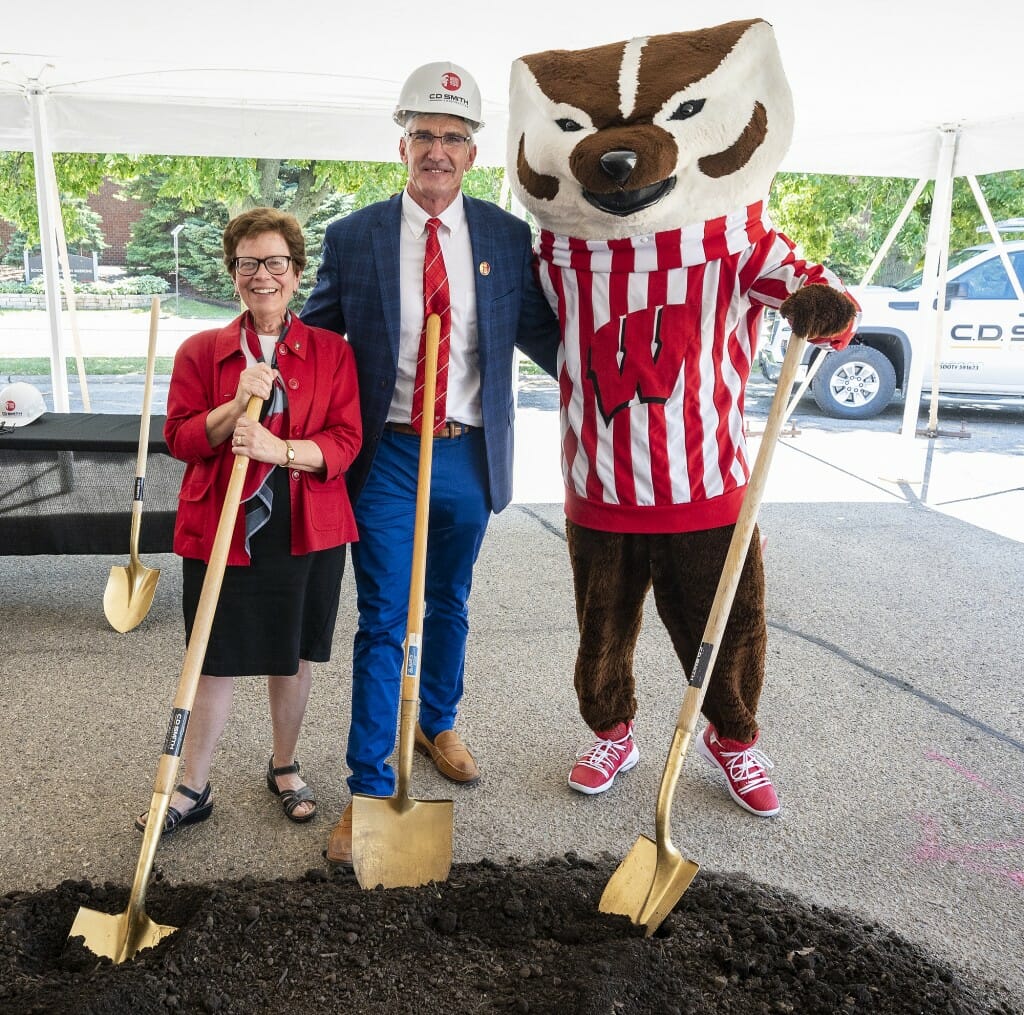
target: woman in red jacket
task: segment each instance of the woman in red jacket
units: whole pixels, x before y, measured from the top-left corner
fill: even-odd
[[[345,473],[361,446],[361,428],[355,364],[348,342],[333,332],[307,326],[288,310],[306,262],[302,232],[295,217],[270,208],[255,208],[230,221],[223,236],[224,259],[246,311],[224,328],[201,332],[185,340],[176,354],[169,390],[165,437],[171,454],[187,463],[179,496],[173,550],[183,557],[183,608],[187,641],[190,636],[225,493],[236,455],[250,459],[215,617],[183,745],[184,773],[170,803],[163,834],[207,818],[213,807],[209,773],[212,757],[231,709],[234,676],[267,675],[273,743],[265,781],[291,820],[303,823],[315,817],[317,801],[300,775],[295,752],[311,684],[312,663],[329,661],[347,542],[356,540],[356,528],[345,485]],[[252,395],[265,400],[260,421],[249,420],[244,412]],[[135,823],[144,830],[145,813]]]

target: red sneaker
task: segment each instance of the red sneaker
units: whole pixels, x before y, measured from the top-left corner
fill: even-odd
[[[595,731],[596,738],[592,745],[580,751],[568,779],[568,785],[579,792],[590,795],[600,793],[610,788],[618,774],[634,768],[639,760],[639,754],[632,737],[633,725],[632,721],[619,723],[607,731]]]
[[[780,809],[779,801],[768,773],[775,765],[762,751],[755,749],[760,733],[748,744],[733,740],[719,738],[713,726],[709,724],[697,744],[698,751],[702,757],[725,774],[730,795],[738,805],[755,815],[767,817],[776,815]]]

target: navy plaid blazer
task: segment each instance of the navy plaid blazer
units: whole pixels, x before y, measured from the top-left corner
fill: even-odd
[[[346,336],[356,356],[364,445],[348,472],[349,497],[354,504],[369,472],[387,417],[395,387],[400,325],[400,256],[401,194],[347,215],[327,228],[317,281],[299,317],[305,322]],[[474,263],[489,262],[490,273],[475,275],[482,405],[492,511],[501,511],[511,500],[514,405],[512,369],[514,345],[554,377],[559,336],[558,321],[535,280],[530,230],[527,223],[490,202],[463,196]]]

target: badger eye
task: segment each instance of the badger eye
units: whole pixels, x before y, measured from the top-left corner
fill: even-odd
[[[669,119],[672,120],[685,120],[695,115],[701,111],[705,103],[704,99],[690,100],[682,102],[672,114]]]
[[[562,131],[567,132],[575,132],[583,129],[582,125],[570,118],[562,118],[555,121]]]

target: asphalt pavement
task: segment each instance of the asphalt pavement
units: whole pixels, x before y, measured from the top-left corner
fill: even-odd
[[[943,411],[943,428],[969,434],[914,439],[909,453],[896,418],[842,426],[801,404],[777,450],[763,505],[769,633],[767,678],[759,715],[782,805],[780,817],[761,821],[738,809],[696,752],[685,761],[673,808],[672,840],[706,869],[745,874],[891,928],[947,961],[1003,986],[1024,1007],[1024,708],[1019,690],[1024,642],[1019,606],[1024,550],[1024,413],[1008,408],[955,406]],[[636,654],[640,764],[600,797],[584,798],[565,786],[575,753],[587,740],[571,687],[576,635],[558,467],[556,393],[546,381],[525,379],[518,396],[515,502],[492,522],[478,565],[472,597],[466,697],[458,726],[480,760],[484,778],[473,788],[447,783],[417,755],[411,792],[419,799],[455,799],[455,860],[542,858],[567,852],[623,858],[641,833],[653,837],[656,796],[684,688],[679,666],[651,603]],[[0,892],[45,887],[70,877],[129,884],[141,845],[130,821],[147,807],[182,658],[179,561],[168,553],[144,561],[162,572],[152,609],[139,627],[123,636],[109,628],[102,613],[102,588],[119,557],[1,557],[0,686],[6,713],[0,768],[8,774],[0,817]],[[345,575],[333,661],[318,667],[299,754],[322,809],[310,826],[288,824],[262,781],[270,742],[263,682],[238,682],[233,715],[214,763],[214,817],[160,845],[156,867],[172,884],[241,877],[295,877],[320,864],[330,826],[346,803],[344,751],[355,606],[351,575]],[[755,447],[773,387],[755,379],[748,392],[748,419]],[[109,386],[141,396],[141,386],[121,380]],[[96,384],[94,398],[105,408],[107,384]]]

